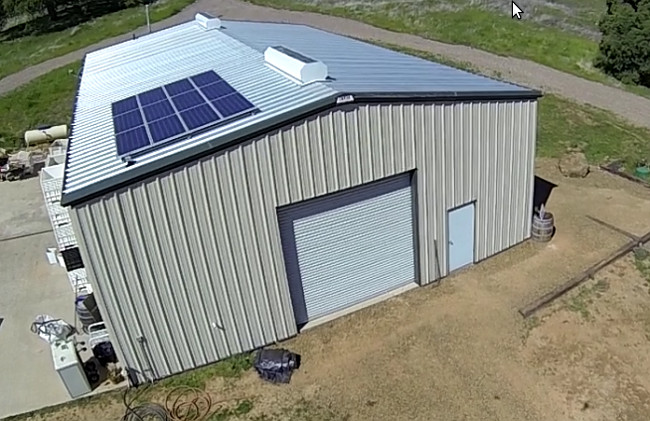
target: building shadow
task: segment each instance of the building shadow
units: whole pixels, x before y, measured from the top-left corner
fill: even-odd
[[[553,190],[557,185],[549,181],[535,175],[534,182],[534,205],[533,209],[538,210],[543,204],[545,208],[548,201]]]

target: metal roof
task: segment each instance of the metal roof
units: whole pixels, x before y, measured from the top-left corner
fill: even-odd
[[[281,45],[325,63],[328,67],[328,73],[333,79],[328,85],[342,93],[359,94],[387,94],[426,93],[432,96],[439,95],[448,96],[465,93],[496,92],[530,93],[530,89],[499,81],[357,40],[304,25],[235,21],[222,22],[224,27],[223,32],[262,52],[269,46]]]
[[[535,91],[472,74],[452,68],[302,25],[224,21],[222,30],[206,30],[192,21],[168,29],[86,54],[78,87],[67,155],[62,197],[62,205],[74,205],[133,181],[183,162],[296,117],[336,104],[336,99],[342,94],[377,96],[423,96],[441,99],[462,96],[539,96]],[[117,157],[111,110],[111,103],[139,93],[208,70],[213,70],[258,107],[259,113],[211,130],[146,154],[128,166]],[[281,44],[325,63],[332,81],[301,86],[265,65],[263,52],[266,47]]]

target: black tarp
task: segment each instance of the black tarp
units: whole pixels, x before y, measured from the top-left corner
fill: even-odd
[[[299,368],[300,362],[300,355],[291,352],[285,349],[266,349],[258,352],[253,365],[262,379],[275,383],[289,383],[294,370]]]

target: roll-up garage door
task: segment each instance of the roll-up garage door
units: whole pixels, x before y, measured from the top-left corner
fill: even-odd
[[[411,174],[407,174],[288,206],[279,210],[280,230],[290,290],[297,323],[302,324],[365,301],[415,281],[415,260]]]

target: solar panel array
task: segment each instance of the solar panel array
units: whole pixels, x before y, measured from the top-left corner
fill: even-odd
[[[139,94],[113,103],[112,110],[118,157],[123,157],[132,155],[186,136],[203,129],[227,122],[233,121],[257,111],[256,107],[229,84],[213,71],[208,71]]]

